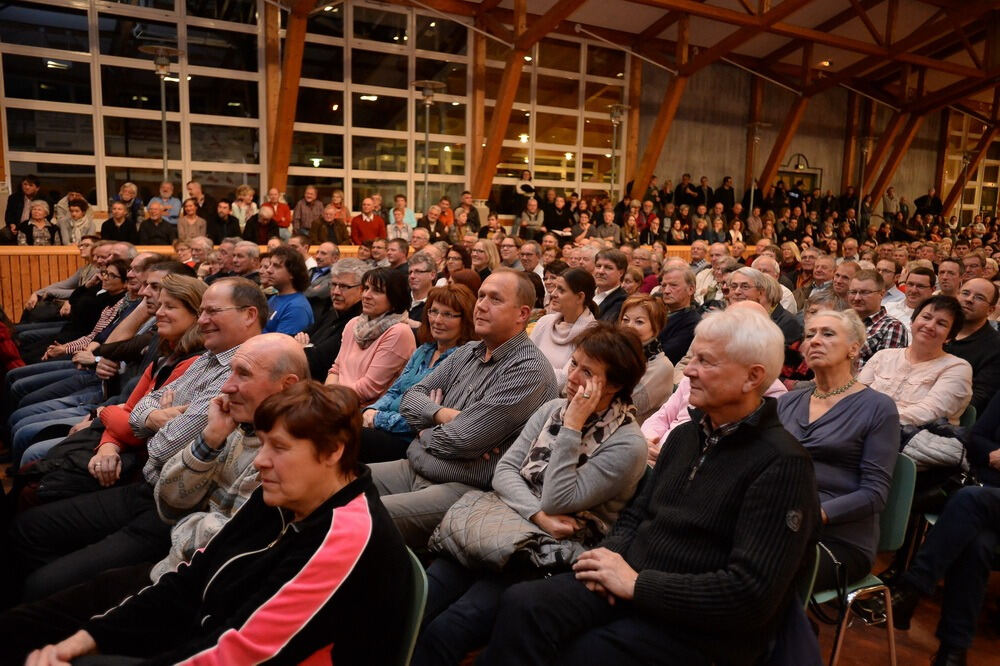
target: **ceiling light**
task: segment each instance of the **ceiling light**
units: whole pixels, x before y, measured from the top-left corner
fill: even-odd
[[[241,103],[237,101],[232,101],[228,102],[227,106],[232,107],[237,107],[241,106]]]
[[[167,76],[163,79],[165,82],[178,83],[180,78],[172,76]]]
[[[435,21],[431,21],[429,24],[429,27],[433,28],[436,27],[436,23]]]
[[[823,60],[818,63],[819,67],[827,68],[831,67],[832,63],[832,61],[827,59],[828,60]]]
[[[378,96],[376,95],[361,95],[359,100],[365,101],[369,101],[373,102],[378,100]]]
[[[331,106],[331,110],[335,112],[339,110],[339,104],[334,104]]]
[[[453,106],[459,106],[460,104],[460,102],[456,101],[454,101],[450,104]]]
[[[524,115],[526,117],[530,117],[530,112],[525,112]]]
[[[445,145],[443,149],[444,152],[451,152],[451,148],[450,145]]]
[[[527,157],[526,156],[523,160],[525,164],[529,163],[529,158]]]
[[[523,57],[525,62],[530,62],[532,61],[532,57],[530,55],[526,55]]]
[[[616,74],[617,79],[618,78],[623,78],[624,74],[625,73],[620,72]]]
[[[52,69],[63,70],[67,70],[71,67],[70,63],[63,62],[52,60],[46,60],[46,67]]]
[[[399,35],[394,35],[393,38],[394,41],[399,41]]]
[[[529,139],[529,135],[525,133],[523,133],[519,135],[519,141],[522,143],[527,143]]]
[[[606,158],[611,158],[611,153],[605,153],[604,156]]]
[[[571,152],[568,152],[564,153],[564,155],[567,160],[572,160],[573,158],[573,153]]]
[[[328,12],[332,11],[334,8],[332,5],[328,5],[324,7],[323,11]]]
[[[324,159],[315,157],[310,159],[314,167],[318,168]]]

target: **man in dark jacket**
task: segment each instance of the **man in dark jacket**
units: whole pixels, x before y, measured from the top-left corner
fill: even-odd
[[[231,215],[231,203],[227,200],[223,199],[218,202],[217,207],[217,215],[207,221],[207,230],[206,235],[217,245],[221,243],[224,238],[233,237],[241,237],[241,233],[239,222],[236,217]]]
[[[33,175],[27,175],[22,179],[19,191],[13,192],[9,195],[5,212],[5,222],[8,228],[12,226],[17,226],[29,219],[29,204],[37,198],[40,186],[38,178]]]
[[[779,423],[774,399],[761,397],[779,373],[783,358],[783,335],[762,313],[742,308],[708,314],[698,327],[685,373],[691,383],[692,420],[674,429],[666,440],[672,455],[659,458],[653,474],[598,547],[581,555],[571,572],[513,586],[504,595],[492,639],[481,659],[484,664],[551,663],[557,656],[569,663],[679,663],[696,665],[761,663],[796,597],[790,574],[800,568],[821,518],[811,458]]]
[[[695,288],[695,275],[687,266],[668,264],[661,274],[661,295],[668,312],[666,325],[659,335],[660,344],[665,354],[675,366],[686,354],[693,338],[695,328],[702,317],[692,300]]]
[[[605,249],[597,253],[595,260],[595,268],[593,273],[596,285],[596,290],[594,299],[599,308],[598,319],[605,321],[616,323],[618,319],[622,305],[628,294],[620,285],[628,265],[628,259],[626,255],[617,249]]]
[[[321,381],[325,379],[340,349],[343,329],[350,320],[361,314],[361,277],[371,268],[364,262],[353,257],[336,262],[330,269],[329,291],[332,307],[310,327],[294,337],[305,346],[305,353],[310,366],[310,376]]]

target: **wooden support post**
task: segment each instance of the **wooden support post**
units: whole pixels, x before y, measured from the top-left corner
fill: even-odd
[[[281,82],[274,131],[273,145],[269,155],[268,185],[283,191],[286,186],[298,92],[306,32],[309,12],[315,4],[309,0],[297,0],[291,11],[287,22]]]
[[[280,8],[270,3],[265,3],[265,79],[267,126],[266,144],[268,149],[268,156],[272,155],[275,146],[274,142],[278,111],[278,103],[280,96],[281,64],[280,33]]]
[[[668,85],[641,158],[632,173],[632,188],[629,195],[633,198],[641,198],[645,192],[676,114],[688,80],[687,76],[674,76]],[[689,15],[683,15],[677,23],[677,36],[675,57],[678,71],[687,65],[689,53]]]
[[[900,110],[893,114],[865,166],[864,181],[858,191],[863,194],[869,192],[872,184],[876,180],[879,166],[889,151],[906,118],[906,114]]]
[[[942,215],[947,217],[953,208],[960,200],[971,174],[975,174],[993,141],[1000,133],[1000,126],[995,125],[987,128],[979,141],[973,150],[973,154],[967,167],[960,172],[954,185],[944,200]]]
[[[474,33],[473,38],[472,61],[472,95],[470,112],[471,120],[471,144],[468,148],[467,154],[469,158],[466,172],[471,180],[472,176],[477,173],[483,156],[483,144],[485,136],[485,92],[486,70],[486,37],[479,33]],[[471,182],[467,182],[467,186],[471,187]]]
[[[755,172],[756,151],[759,138],[759,128],[758,124],[761,120],[763,92],[763,80],[757,77],[751,77],[751,94],[749,108],[749,120],[746,137],[746,152],[744,178],[744,190],[751,187]]]
[[[921,115],[911,115],[907,121],[882,171],[871,190],[872,201],[880,201],[883,194],[890,183],[921,126],[925,117]]]
[[[642,83],[642,72],[643,62],[637,58],[631,58],[628,85],[628,97],[627,128],[625,140],[624,163],[620,163],[619,170],[625,173],[632,173],[638,158],[638,153]]]
[[[937,192],[944,192],[944,174],[947,152],[949,124],[950,124],[950,110],[946,108],[941,110],[940,115],[939,135],[936,150],[936,164],[934,180],[934,186]]]
[[[847,186],[852,185],[857,174],[858,133],[860,105],[861,97],[853,92],[848,92],[847,113],[844,142],[841,187],[841,191],[845,190]]]
[[[766,196],[770,191],[784,155],[796,133],[803,117],[810,98],[802,95],[794,100],[787,114],[771,151],[759,178],[758,185]]]

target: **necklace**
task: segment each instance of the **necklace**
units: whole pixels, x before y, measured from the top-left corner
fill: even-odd
[[[812,392],[812,396],[818,399],[824,399],[841,394],[847,391],[857,382],[857,378],[852,378],[849,382],[844,385],[824,393],[817,388]]]

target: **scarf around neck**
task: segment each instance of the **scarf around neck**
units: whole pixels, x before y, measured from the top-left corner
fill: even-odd
[[[393,325],[402,321],[406,313],[397,314],[391,312],[387,312],[371,320],[365,313],[360,314],[354,328],[354,339],[361,349],[366,349]]]

